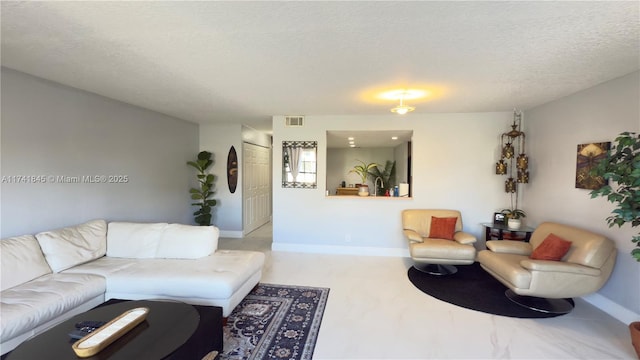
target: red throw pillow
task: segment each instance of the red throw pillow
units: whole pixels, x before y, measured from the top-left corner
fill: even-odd
[[[561,238],[552,233],[545,238],[545,239],[533,252],[530,256],[531,259],[560,261],[568,251],[571,246],[571,242]]]
[[[444,239],[453,240],[453,236],[455,232],[455,226],[457,221],[457,217],[446,217],[448,218],[431,217],[430,231],[429,238],[440,238]]]

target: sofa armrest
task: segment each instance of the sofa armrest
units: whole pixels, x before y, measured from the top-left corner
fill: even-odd
[[[416,232],[412,230],[405,230],[407,229],[403,230],[404,236],[406,237],[409,242],[418,243],[418,242],[421,243],[424,241],[422,237]]]
[[[459,232],[455,232],[453,237],[455,241],[459,242],[458,243],[466,245],[467,244],[472,244],[476,242],[477,240],[475,236],[469,233],[462,231],[457,231]]]
[[[503,253],[521,255],[529,256],[532,252],[532,245],[521,241],[505,240],[491,240],[486,242],[487,248],[493,252],[498,253]]]
[[[524,259],[526,260],[521,260],[520,265],[524,268],[530,271],[553,272],[571,273],[575,274],[595,276],[600,276],[602,272],[598,269],[578,264],[559,261],[542,260]]]

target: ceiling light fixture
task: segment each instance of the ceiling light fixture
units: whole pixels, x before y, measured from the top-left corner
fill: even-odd
[[[415,110],[415,108],[404,104],[403,101],[404,97],[408,94],[405,92],[403,92],[399,94],[399,105],[395,107],[390,110],[391,112],[396,113],[400,115],[403,115],[414,110]]]

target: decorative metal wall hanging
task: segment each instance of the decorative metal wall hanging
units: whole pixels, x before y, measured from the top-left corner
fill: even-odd
[[[510,193],[517,193],[518,187],[517,183],[529,183],[528,158],[525,152],[525,133],[521,131],[522,113],[514,109],[514,118],[511,131],[501,134],[501,158],[496,164],[495,169],[496,175],[507,175],[507,179],[505,182],[505,192]]]

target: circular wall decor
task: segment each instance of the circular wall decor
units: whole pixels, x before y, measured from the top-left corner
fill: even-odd
[[[227,161],[227,177],[229,190],[231,193],[235,193],[237,185],[238,175],[238,160],[236,151],[234,147],[235,146],[231,146],[228,156]]]

